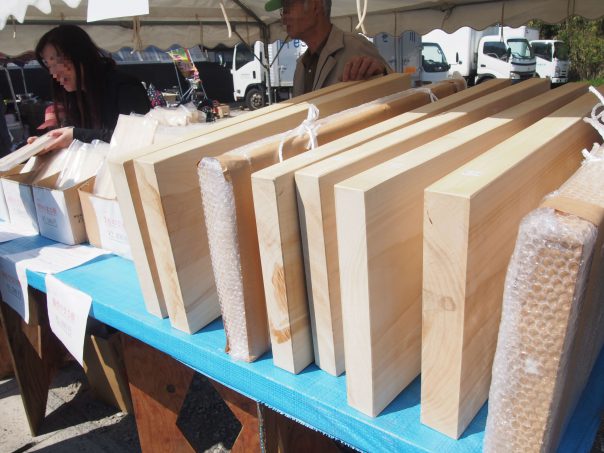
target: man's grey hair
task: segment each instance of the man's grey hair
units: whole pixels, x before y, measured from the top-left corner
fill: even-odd
[[[332,0],[322,0],[323,6],[324,14],[327,19],[330,19],[331,16],[331,12]],[[305,8],[305,11],[308,7],[308,1],[310,0],[305,0],[304,4]]]

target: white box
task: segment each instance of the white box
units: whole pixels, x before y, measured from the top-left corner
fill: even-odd
[[[6,201],[3,184],[0,184],[0,221],[6,222],[10,222],[10,215]],[[4,172],[0,172],[0,177],[13,175],[20,173],[24,165],[18,165],[12,169]]]
[[[32,191],[32,181],[35,175],[32,171],[27,173],[7,175],[1,178],[1,182],[5,198],[9,218],[11,224],[24,232],[39,232],[38,223]]]
[[[63,190],[56,188],[55,184],[58,178],[59,173],[39,181],[33,186],[33,195],[40,234],[58,242],[70,245],[75,245],[88,241],[80,201],[78,194],[78,189],[83,183],[78,184]]]

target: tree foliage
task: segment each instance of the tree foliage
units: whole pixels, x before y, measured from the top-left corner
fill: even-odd
[[[578,16],[573,16],[562,23],[552,25],[537,21],[532,21],[529,26],[540,29],[540,38],[545,39],[559,39],[567,43],[570,50],[571,69],[570,80],[579,80],[594,79],[604,77],[604,18],[596,20],[588,20]]]

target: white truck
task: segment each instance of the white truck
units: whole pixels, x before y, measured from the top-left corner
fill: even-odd
[[[536,59],[536,71],[539,77],[544,78],[549,78],[554,85],[563,84],[568,81],[568,72],[570,64],[569,57],[569,51],[567,46],[563,41],[557,40],[530,40]]]
[[[303,54],[307,47],[305,43],[299,40],[292,40],[284,43],[279,40],[268,46],[268,60],[265,55],[263,42],[257,41],[252,49],[242,44],[236,45],[233,51],[233,59],[231,72],[233,79],[235,101],[244,101],[249,110],[254,110],[264,106],[269,93],[269,80],[271,95],[274,100],[287,99],[292,95],[294,73],[297,58]],[[267,60],[271,63],[267,72]]]
[[[557,40],[543,40],[539,39],[539,30],[525,26],[515,28],[504,27],[504,35],[510,37],[522,37],[527,39],[530,43],[536,59],[536,72],[538,77],[550,79],[552,84],[556,85],[568,82],[569,54],[567,45],[563,41]]]
[[[384,33],[380,33],[375,36],[372,41],[384,59],[394,71],[411,74],[414,85],[419,85],[436,82],[447,78],[449,68],[444,53],[438,44],[434,43],[424,44],[420,35],[414,32],[408,31],[397,37]]]
[[[462,27],[452,34],[448,34],[441,30],[435,30],[422,37],[423,42],[437,43],[443,49],[450,67],[449,71],[451,74],[457,72],[467,79],[469,83],[478,83],[493,78],[509,78],[518,81],[533,77],[535,73],[536,61],[528,40],[524,37],[506,35],[505,30],[502,36],[500,27],[490,27],[480,32],[469,27]]]

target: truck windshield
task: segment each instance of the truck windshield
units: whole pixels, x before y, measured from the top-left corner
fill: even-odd
[[[516,39],[508,39],[507,43],[511,51],[512,56],[518,58],[535,58],[531,47],[529,43],[526,39],[518,38]]]
[[[427,72],[441,72],[448,71],[450,67],[440,46],[435,43],[422,43],[422,68]]]
[[[539,57],[548,61],[552,61],[552,56],[551,43],[545,42],[532,42],[531,46],[532,46],[534,54]]]
[[[563,42],[555,42],[554,45],[555,50],[554,51],[554,57],[558,59],[559,60],[568,60],[569,58],[569,49],[567,45]]]

